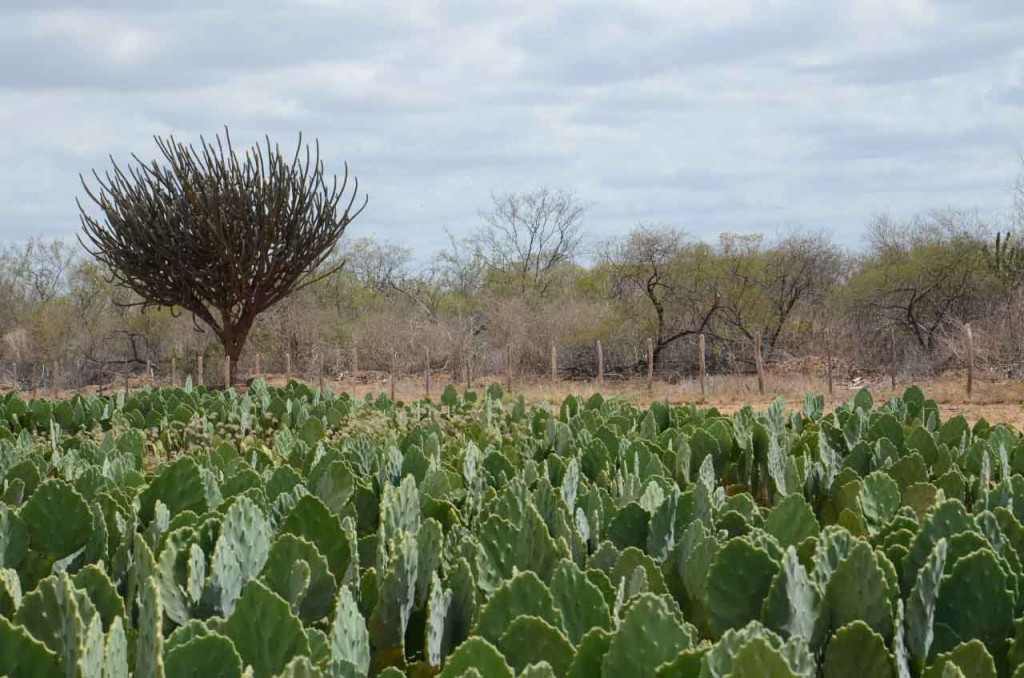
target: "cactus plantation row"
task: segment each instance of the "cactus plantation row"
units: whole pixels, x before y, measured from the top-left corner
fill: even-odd
[[[658,404],[644,410],[614,399],[569,397],[557,407],[527,406],[493,385],[484,393],[445,391],[439,403],[356,400],[294,384],[274,390],[257,380],[245,395],[186,387],[55,402],[0,398],[0,676],[21,677],[335,676],[612,676],[1024,676],[1024,438],[1010,426],[940,419],[937,406],[916,389],[877,407],[866,390],[827,415],[821,398],[808,397],[797,412],[778,401],[764,413],[746,408],[735,414]]]

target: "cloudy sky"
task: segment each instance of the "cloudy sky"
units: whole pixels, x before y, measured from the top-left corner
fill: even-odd
[[[347,161],[370,195],[370,206],[350,232],[406,244],[425,254],[445,246],[445,227],[458,235],[473,228],[492,191],[523,191],[542,185],[572,189],[589,205],[586,228],[593,241],[623,233],[639,221],[671,223],[708,239],[723,231],[834,230],[838,242],[854,246],[872,216],[886,211],[900,218],[938,206],[975,207],[994,220],[1010,208],[1009,186],[1024,166],[1024,4],[1018,0],[703,0],[550,2],[278,0],[0,1],[0,240],[73,236],[77,230],[78,175],[136,153],[149,160],[157,153],[151,136],[173,134],[192,141],[228,126],[237,145],[265,135],[291,145],[299,132],[319,138],[330,171]]]

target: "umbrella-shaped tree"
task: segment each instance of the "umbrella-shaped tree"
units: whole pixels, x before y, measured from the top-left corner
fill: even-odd
[[[144,162],[133,154],[133,163],[123,168],[116,163],[104,174],[93,171],[94,187],[83,178],[84,190],[101,214],[93,217],[79,201],[83,246],[110,270],[115,279],[136,293],[145,305],[182,309],[216,333],[230,362],[230,376],[233,380],[242,349],[257,317],[285,297],[335,271],[342,263],[324,266],[349,223],[365,209],[367,198],[357,204],[358,180],[349,189],[347,163],[342,178],[326,175],[318,143],[303,145],[301,136],[294,154],[286,155],[269,140],[237,154],[226,131],[209,142],[201,137],[199,147],[170,138],[155,137],[163,161]]]

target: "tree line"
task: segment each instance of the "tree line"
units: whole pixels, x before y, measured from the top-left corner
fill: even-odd
[[[428,352],[433,367],[461,380],[469,369],[480,375],[502,372],[510,349],[514,368],[520,374],[546,375],[550,368],[550,346],[557,346],[560,373],[566,377],[593,377],[595,341],[601,340],[608,374],[633,377],[646,369],[646,341],[652,338],[656,373],[663,378],[685,378],[696,370],[696,336],[705,334],[710,373],[741,373],[753,370],[753,337],[760,332],[767,363],[779,369],[817,369],[829,340],[841,376],[881,371],[888,362],[891,337],[896,340],[900,370],[915,375],[933,374],[963,365],[963,325],[972,324],[980,365],[1017,375],[1024,364],[1024,302],[1017,276],[994,262],[995,229],[970,210],[942,209],[902,221],[879,215],[869,226],[861,249],[843,249],[822,232],[786,231],[771,235],[728,234],[706,241],[670,225],[639,224],[622,236],[600,241],[586,237],[586,205],[573,192],[543,188],[525,193],[496,194],[469,237],[449,239],[449,246],[425,261],[408,248],[366,237],[347,237],[318,265],[326,274],[281,301],[255,320],[238,370],[251,374],[258,353],[263,371],[282,372],[285,353],[299,375],[323,369],[330,377],[353,371],[421,372]],[[84,255],[77,242],[33,240],[5,247],[0,255],[0,355],[7,382],[42,379],[55,362],[69,383],[93,383],[151,367],[166,372],[173,355],[184,373],[201,353],[216,375],[222,343],[183,309],[139,306],[140,298],[115,283],[103,263]]]

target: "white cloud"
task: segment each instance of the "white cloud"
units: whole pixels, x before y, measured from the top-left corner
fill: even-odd
[[[472,227],[491,190],[524,190],[541,184],[574,189],[591,205],[587,226],[596,240],[625,230],[640,220],[672,223],[709,236],[725,230],[770,230],[789,223],[837,230],[837,239],[851,245],[876,211],[908,214],[941,205],[975,206],[993,216],[1009,205],[1007,185],[1019,169],[1024,88],[1024,7],[1013,0],[858,0],[780,0],[515,3],[302,0],[289,3],[175,0],[152,6],[126,2],[37,2],[17,8],[0,2],[0,239],[71,235],[77,228],[78,174],[136,154],[153,156],[152,135],[172,133],[189,140],[229,125],[236,143],[255,142],[267,134],[288,147],[299,131],[319,138],[330,169],[347,160],[371,196],[371,205],[352,230],[412,245],[428,253],[445,245],[444,226],[461,233]]]

